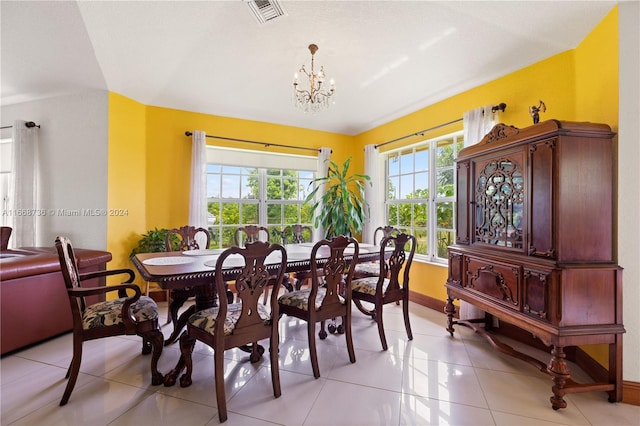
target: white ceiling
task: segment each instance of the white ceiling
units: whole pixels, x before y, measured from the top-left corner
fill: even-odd
[[[121,94],[144,104],[354,135],[377,126],[576,46],[618,2],[602,1],[281,1],[285,16],[260,25],[250,11],[246,1],[1,1],[1,103],[5,105],[89,89],[104,89]],[[291,105],[292,77],[303,63],[309,68],[310,56],[307,45],[317,43],[316,66],[323,65],[328,78],[336,81],[335,105],[316,115],[306,114]],[[502,99],[487,99],[488,104]]]

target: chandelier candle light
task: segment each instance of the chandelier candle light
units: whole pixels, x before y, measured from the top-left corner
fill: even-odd
[[[314,44],[310,44],[308,48],[311,53],[311,69],[309,73],[306,69],[304,65],[300,68],[299,72],[305,74],[309,80],[309,89],[299,89],[298,74],[294,74],[293,91],[293,99],[294,105],[306,112],[316,113],[324,109],[328,108],[330,104],[329,100],[335,92],[334,82],[331,79],[329,91],[323,89],[323,84],[326,79],[322,65],[319,71],[316,75],[314,68],[314,56],[319,47]]]

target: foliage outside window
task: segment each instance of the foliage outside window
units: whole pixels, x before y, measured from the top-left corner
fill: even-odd
[[[422,142],[413,146],[386,153],[385,158],[387,179],[386,198],[386,207],[387,223],[415,236],[417,241],[416,257],[435,262],[446,262],[447,246],[455,242],[455,177],[454,160],[463,146],[462,132],[458,132]]]
[[[207,195],[209,219],[208,227],[212,236],[212,247],[226,248],[234,245],[234,232],[238,227],[249,224],[258,224],[269,228],[271,242],[282,243],[281,231],[288,225],[293,224],[310,225],[312,220],[310,206],[303,203],[310,189],[309,185],[314,177],[314,171],[235,166],[219,164],[207,164]],[[283,157],[283,164],[287,161]]]

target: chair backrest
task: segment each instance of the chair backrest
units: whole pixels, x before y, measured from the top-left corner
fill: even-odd
[[[234,241],[236,246],[242,246],[243,244],[252,243],[258,241],[268,242],[270,241],[268,229],[266,227],[257,225],[248,225],[241,227],[237,228],[234,234]]]
[[[414,236],[406,233],[401,233],[395,236],[391,235],[384,237],[380,244],[380,264],[381,268],[380,275],[380,280],[384,280],[384,277],[388,277],[389,281],[385,294],[390,294],[397,290],[408,291],[409,281],[409,273],[416,247],[416,240]],[[394,247],[390,254],[387,250],[387,247]],[[403,271],[402,277],[399,273]]]
[[[77,262],[71,242],[67,237],[57,236],[55,240],[55,244],[58,254],[62,275],[66,286],[68,290],[80,288],[80,279]],[[86,309],[86,303],[83,297],[72,297],[70,294],[69,298],[74,322],[76,317],[80,317],[81,313]]]
[[[240,334],[242,328],[250,328],[257,325],[265,325],[263,321],[258,314],[258,306],[260,297],[267,287],[273,285],[271,297],[271,319],[277,322],[278,316],[278,305],[277,300],[278,292],[282,283],[287,263],[287,256],[284,247],[278,244],[271,244],[267,242],[258,241],[253,243],[249,243],[244,247],[233,246],[225,250],[217,259],[215,279],[217,294],[224,295],[227,289],[222,271],[228,258],[236,254],[236,258],[231,264],[241,270],[235,278],[235,286],[238,299],[242,304],[242,311],[234,330],[234,334]],[[227,314],[228,302],[226,297],[219,297],[219,318],[225,318]],[[279,252],[279,262],[269,264],[269,270],[265,264],[265,259],[274,252],[273,258],[278,259],[276,252]],[[215,335],[223,336],[223,321],[217,321]],[[236,262],[238,255],[242,257],[243,262]]]
[[[315,244],[311,252],[311,291],[309,301],[311,307],[318,290],[321,285],[326,288],[326,293],[321,306],[324,307],[333,304],[340,304],[339,296],[342,292],[347,304],[351,304],[351,284],[358,258],[359,252],[359,243],[352,237],[340,235],[329,240],[324,239]],[[331,253],[327,259],[326,252],[320,257],[325,260],[319,270],[318,259],[318,252],[327,246]],[[348,247],[353,250],[346,255],[352,259],[350,262],[345,259],[345,250]],[[340,291],[342,286],[344,286],[344,292]]]
[[[298,244],[307,242],[313,240],[313,231],[311,227],[306,225],[297,224],[293,225],[290,225],[285,228],[283,232],[285,236],[290,236],[290,240],[286,242],[290,242],[293,244]]]
[[[12,227],[3,226],[1,227],[0,228],[0,250],[4,251],[8,249],[8,245],[12,231]]]
[[[392,226],[386,225],[388,226],[381,226],[377,228],[374,232],[373,239],[373,243],[375,246],[378,242],[378,235],[381,234],[382,239],[391,235],[396,235],[400,233],[400,231],[396,228]]]
[[[178,251],[197,250],[201,248],[198,242],[198,237],[205,241],[205,243],[202,248],[207,249],[209,248],[211,237],[210,232],[204,228],[187,225],[179,228],[175,228],[168,231],[165,238],[165,250],[168,252],[173,251],[172,239],[173,241],[177,235],[178,239]]]

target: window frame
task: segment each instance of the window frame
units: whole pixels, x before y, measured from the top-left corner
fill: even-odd
[[[437,137],[422,140],[418,142],[387,151],[383,153],[385,180],[384,208],[385,214],[385,223],[395,226],[401,230],[405,230],[419,237],[422,231],[426,231],[426,253],[415,252],[415,259],[426,262],[441,265],[448,264],[448,258],[438,256],[438,239],[442,232],[450,233],[449,241],[455,242],[456,228],[455,220],[457,207],[456,198],[457,176],[455,172],[455,160],[459,152],[464,146],[464,134],[463,129]],[[426,147],[428,158],[426,169],[428,182],[427,186],[428,192],[427,197],[415,198],[402,198],[402,177],[407,178],[412,175],[413,190],[412,194],[416,193],[416,175],[425,173],[425,168],[416,166],[416,152],[424,151]],[[394,205],[400,206],[411,204],[411,221],[409,225],[401,224],[399,219],[389,220],[390,207]],[[452,190],[449,195],[438,194],[438,174],[449,170],[453,173]],[[445,203],[451,203],[451,228],[442,227],[438,222],[437,207]],[[443,141],[448,141],[453,150],[451,164],[445,165],[438,165],[438,149]],[[425,227],[416,225],[415,205],[426,204],[427,221]],[[412,171],[406,174],[401,167],[402,161],[401,156],[411,152]],[[389,158],[396,155],[399,162],[398,173],[390,175]],[[397,198],[389,199],[391,181],[398,181],[401,187],[396,189]]]
[[[224,248],[225,233],[247,224],[255,224],[264,226],[271,230],[275,228],[282,230],[289,224],[298,223],[305,225],[312,225],[312,223],[301,222],[302,212],[305,198],[300,190],[300,181],[307,181],[312,182],[317,172],[317,157],[248,150],[214,147],[207,146],[207,209],[213,203],[217,203],[219,207],[214,223],[206,225],[214,237],[212,244],[218,245],[214,248]],[[268,178],[278,178],[282,181],[287,178],[283,171],[293,171],[298,172],[296,178],[298,182],[298,195],[292,199],[277,198],[273,199],[268,199]],[[280,223],[269,223],[269,207],[275,205],[297,205],[297,221],[290,223],[286,222],[285,211],[281,208],[280,217]],[[249,170],[256,170],[258,188],[256,198],[243,198],[243,176],[251,175]],[[239,223],[233,224],[222,224],[221,209],[225,203],[239,204]],[[223,198],[224,175],[231,176],[236,174],[239,178],[240,190],[235,198]],[[258,221],[248,221],[242,218],[242,205],[256,204]],[[215,174],[219,176],[220,191],[217,198],[209,195],[209,176]],[[225,173],[225,167],[237,167],[241,169],[238,173]],[[270,237],[273,242],[281,242],[281,236],[273,232]],[[267,174],[269,170],[280,170],[280,176]],[[209,166],[219,166],[219,171],[209,171]],[[286,164],[288,168],[282,168],[282,164]],[[307,174],[301,178],[300,173]]]

